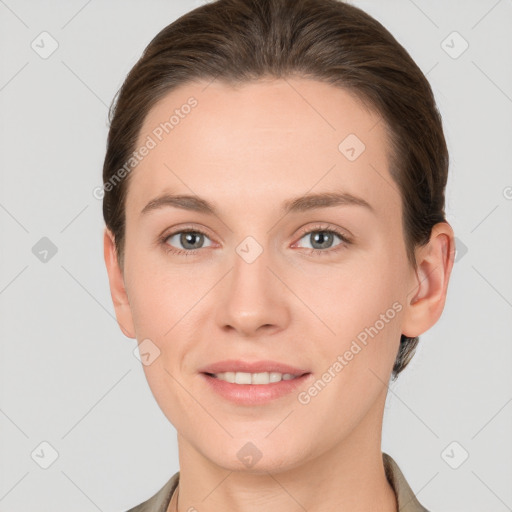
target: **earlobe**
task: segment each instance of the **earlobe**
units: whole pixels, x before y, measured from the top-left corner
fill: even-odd
[[[411,289],[407,296],[405,312],[402,327],[402,334],[408,337],[417,337],[433,326],[439,319],[444,308],[449,280],[454,263],[455,251],[454,233],[450,225],[446,222],[442,222],[435,225],[432,229],[430,240],[426,245],[419,248],[416,253],[417,265],[411,285]]]
[[[118,324],[123,333],[130,338],[135,338],[135,331],[130,307],[124,281],[124,277],[119,265],[115,246],[114,237],[109,228],[104,228],[104,258],[108,276],[111,295]]]

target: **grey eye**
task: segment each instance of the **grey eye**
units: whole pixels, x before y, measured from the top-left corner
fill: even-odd
[[[316,230],[305,234],[301,239],[308,239],[310,242],[310,247],[306,248],[317,249],[328,249],[332,247],[332,243],[335,237],[342,241],[340,237],[335,233],[331,231],[327,230]]]
[[[174,243],[181,244],[181,246],[178,245],[177,249],[193,250],[197,249],[202,248],[204,243],[205,239],[209,240],[207,236],[200,232],[196,231],[181,231],[169,236],[166,240],[166,243],[175,247],[170,241],[174,239]]]

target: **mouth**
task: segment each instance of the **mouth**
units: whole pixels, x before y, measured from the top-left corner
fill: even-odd
[[[305,375],[308,375],[308,372],[297,374],[274,372],[259,372],[255,373],[245,372],[237,372],[230,371],[226,372],[212,373],[207,372],[203,372],[203,374],[216,379],[233,384],[246,385],[267,385],[284,381],[297,379]]]
[[[200,374],[203,380],[207,385],[207,390],[212,391],[218,396],[238,406],[254,406],[267,404],[280,398],[284,400],[295,396],[298,387],[308,385],[313,375],[309,372],[298,374],[283,374],[279,372],[260,372],[256,373],[240,372],[221,372],[217,373],[201,372]]]
[[[270,373],[268,374],[277,373],[283,375],[288,374],[297,377],[309,372],[310,370],[306,368],[300,368],[276,361],[269,360],[251,361],[247,361],[236,359],[230,359],[210,364],[200,369],[199,372],[217,376],[224,374],[238,373],[261,374]]]

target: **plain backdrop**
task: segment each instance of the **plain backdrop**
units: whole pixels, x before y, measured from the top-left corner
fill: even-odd
[[[92,193],[100,184],[108,128],[106,111],[124,78],[154,35],[178,17],[202,3],[194,0],[105,1],[93,0],[44,1],[0,0],[0,227],[1,231],[0,256],[0,512],[65,512],[124,511],[151,496],[178,470],[176,432],[156,404],[134,352],[136,341],[123,336],[115,320],[103,259],[101,202]],[[430,80],[441,112],[451,159],[446,205],[447,217],[457,235],[457,255],[443,317],[423,337],[412,363],[390,387],[384,420],[383,449],[395,458],[421,503],[433,511],[503,512],[512,510],[512,239],[512,1],[375,0],[352,2],[380,20],[406,48]]]

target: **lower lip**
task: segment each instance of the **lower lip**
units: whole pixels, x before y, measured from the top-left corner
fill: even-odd
[[[240,384],[232,383],[216,378],[204,373],[201,373],[202,378],[206,380],[207,384],[217,393],[228,400],[238,405],[257,405],[264,404],[289,394],[305,383],[312,374],[308,373],[296,378],[288,380],[282,380],[278,382],[266,384]]]

